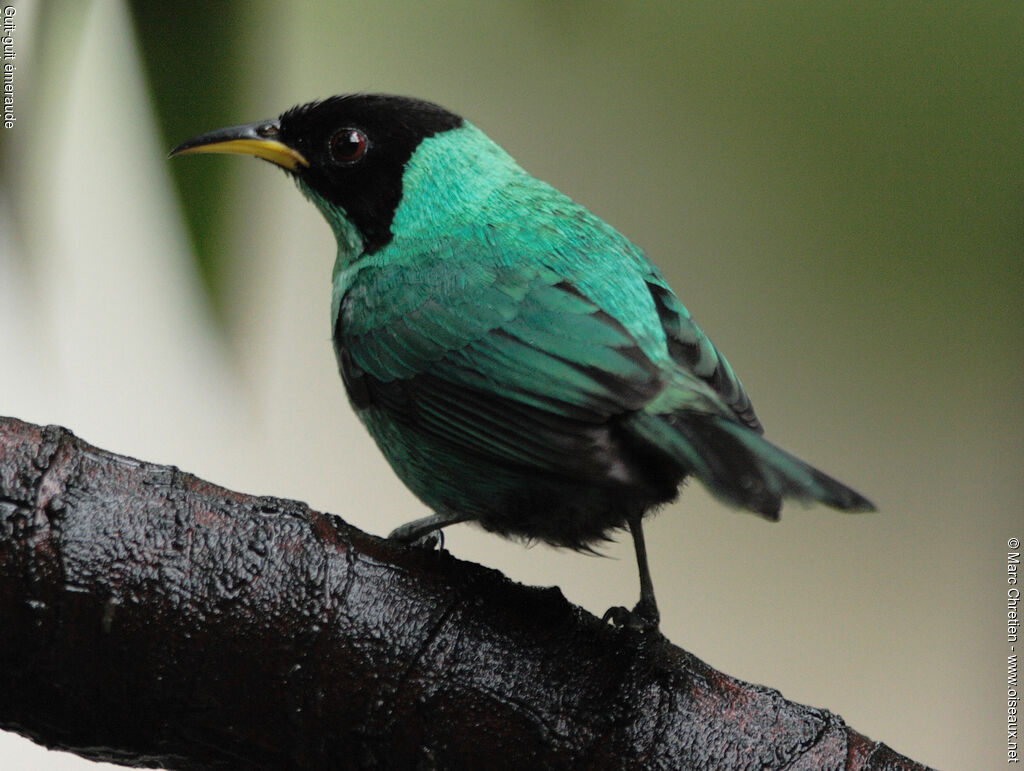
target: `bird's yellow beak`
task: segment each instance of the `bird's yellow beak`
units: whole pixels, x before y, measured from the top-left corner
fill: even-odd
[[[277,121],[265,121],[256,123],[221,129],[206,133],[185,141],[171,151],[168,157],[193,153],[224,153],[250,155],[266,160],[290,171],[296,171],[301,167],[309,167],[309,162],[302,154],[279,139],[279,127]]]

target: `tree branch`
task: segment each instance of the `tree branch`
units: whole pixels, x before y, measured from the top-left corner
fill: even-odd
[[[777,691],[731,679],[657,635],[614,629],[566,601],[558,590],[518,586],[496,572],[435,552],[397,546],[295,502],[233,493],[179,471],[97,450],[64,430],[0,419],[0,726],[48,746],[115,763],[183,769],[392,768],[776,768],[921,769],[925,768],[850,729],[835,714],[786,701]]]

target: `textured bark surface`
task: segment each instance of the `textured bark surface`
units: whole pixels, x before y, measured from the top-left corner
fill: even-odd
[[[658,635],[614,629],[566,601],[558,590],[530,588],[446,554],[396,546],[296,502],[237,494],[178,471],[97,450],[64,430],[0,418],[0,725],[45,745],[112,762],[179,769],[402,768],[652,768],[921,769],[925,768],[855,732],[831,712],[788,702],[777,691],[728,678]]]

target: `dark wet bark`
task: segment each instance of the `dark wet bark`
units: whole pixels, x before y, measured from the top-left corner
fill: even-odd
[[[722,675],[658,635],[613,629],[565,600],[557,589],[529,588],[445,553],[398,547],[296,502],[233,493],[176,470],[99,451],[62,429],[0,418],[0,725],[45,745],[112,762],[182,769],[390,768],[656,768],[919,769],[924,768],[853,731],[835,714],[786,701],[778,692]]]

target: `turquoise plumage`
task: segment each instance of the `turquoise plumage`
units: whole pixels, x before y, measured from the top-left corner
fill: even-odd
[[[633,534],[641,571],[641,601],[632,614],[613,608],[613,619],[641,626],[657,625],[658,615],[647,567],[640,521],[653,507],[674,499],[683,478],[694,475],[721,499],[774,519],[787,496],[854,512],[873,508],[864,497],[762,438],[760,423],[738,378],[643,252],[588,210],[526,172],[476,127],[440,107],[416,100],[378,95],[350,95],[294,108],[276,120],[218,131],[190,140],[174,152],[243,152],[265,158],[287,169],[329,222],[338,241],[332,296],[333,339],[342,376],[353,407],[399,476],[435,513],[392,534],[410,540],[453,522],[472,520],[497,533],[582,549],[626,525]]]

